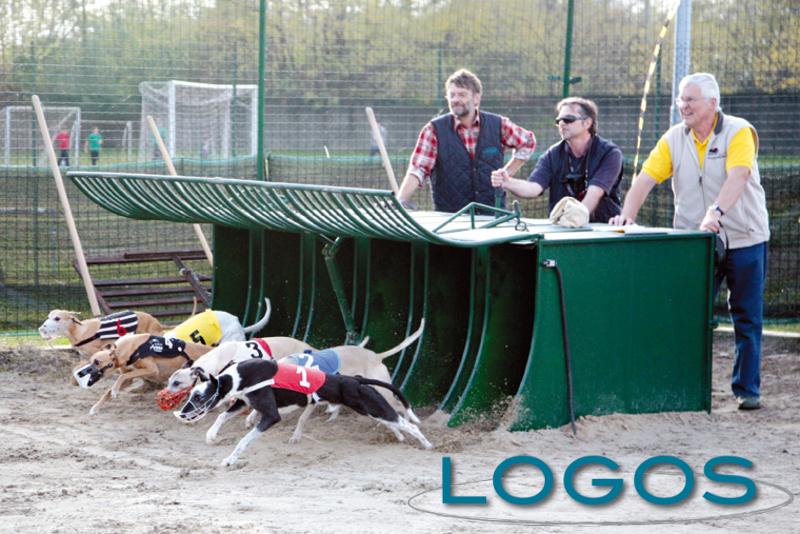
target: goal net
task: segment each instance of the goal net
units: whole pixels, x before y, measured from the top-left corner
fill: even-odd
[[[32,106],[6,106],[0,112],[0,148],[4,165],[20,165],[47,166],[47,158],[38,124]],[[81,109],[77,107],[44,107],[43,111],[49,132],[49,137],[54,145],[56,156],[60,156],[62,138],[68,147],[68,165],[79,165],[81,136]],[[65,136],[61,134],[62,130],[66,132]]]
[[[147,116],[153,117],[171,157],[189,157],[205,159],[226,159],[238,156],[256,155],[257,145],[257,85],[219,85],[172,80],[164,82],[142,82],[139,86],[142,99],[141,125],[139,139],[139,160],[160,159],[160,153],[146,120]]]

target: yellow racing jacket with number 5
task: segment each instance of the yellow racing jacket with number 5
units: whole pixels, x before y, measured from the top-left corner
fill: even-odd
[[[166,334],[165,337],[174,337],[183,341],[197,343],[209,346],[214,346],[218,344],[222,337],[222,333],[218,318],[212,310],[208,309],[201,313],[191,317]]]

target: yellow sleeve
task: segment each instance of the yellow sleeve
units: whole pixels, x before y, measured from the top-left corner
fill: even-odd
[[[654,179],[657,183],[661,183],[671,177],[672,173],[672,164],[669,146],[664,136],[659,139],[657,144],[652,150],[642,167],[642,171]]]
[[[743,166],[752,171],[752,165],[756,152],[754,134],[753,129],[746,127],[738,131],[730,141],[728,148],[726,163],[726,171],[729,171],[732,167]]]

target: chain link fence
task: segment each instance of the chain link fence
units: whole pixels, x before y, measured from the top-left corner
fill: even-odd
[[[270,180],[365,187],[389,188],[379,156],[370,156],[371,135],[364,108],[370,105],[387,132],[387,145],[396,174],[402,177],[421,126],[447,109],[442,84],[456,68],[467,67],[479,75],[485,88],[481,108],[502,114],[536,133],[538,154],[559,139],[552,123],[555,105],[565,92],[594,99],[600,108],[599,132],[622,147],[627,162],[623,190],[630,186],[644,81],[661,28],[675,3],[670,0],[425,0],[275,0],[266,3],[263,117],[257,117],[252,88],[259,79],[259,2],[255,0],[68,0],[9,0],[0,2],[0,15],[7,23],[0,30],[0,119],[13,111],[15,120],[0,124],[0,246],[0,332],[33,328],[52,308],[89,309],[72,262],[73,254],[50,172],[42,163],[43,143],[30,118],[19,113],[37,93],[43,101],[54,143],[61,110],[68,110],[72,165],[91,166],[89,136],[96,127],[102,138],[96,169],[167,174],[144,118],[154,115],[180,174],[257,178],[257,158],[252,155],[253,126],[263,119],[266,178]],[[721,84],[723,110],[749,119],[760,133],[760,166],[771,218],[766,314],[773,320],[800,318],[800,157],[791,127],[800,121],[800,6],[792,0],[693,0],[690,71],[712,71]],[[87,255],[199,247],[190,226],[126,220],[95,207],[68,184],[68,193]],[[640,162],[669,124],[672,95],[673,29],[668,29],[647,98]],[[652,193],[639,217],[648,225],[670,226],[673,199],[667,182]],[[545,200],[524,201],[525,216],[546,216]],[[108,267],[107,277],[131,276],[123,267]],[[574,8],[571,39],[567,31],[570,6]],[[427,190],[419,196],[423,207],[430,206]],[[521,172],[532,170],[533,160]]]

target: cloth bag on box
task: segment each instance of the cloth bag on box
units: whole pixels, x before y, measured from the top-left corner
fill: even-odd
[[[549,216],[551,223],[562,226],[575,228],[583,226],[589,223],[589,210],[579,201],[572,197],[564,197],[555,205]]]

